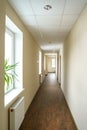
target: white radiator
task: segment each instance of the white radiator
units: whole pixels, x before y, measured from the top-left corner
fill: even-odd
[[[24,118],[24,97],[22,97],[18,99],[10,108],[10,130],[18,130]]]

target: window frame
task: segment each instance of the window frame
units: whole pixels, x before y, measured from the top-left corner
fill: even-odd
[[[11,64],[15,64],[15,33],[10,29],[6,26],[5,33],[7,33],[10,37],[11,35],[12,41],[12,48],[11,55],[12,53],[11,60]],[[15,78],[13,84],[11,84],[10,90],[9,88],[6,92],[6,87],[5,90],[5,94],[7,94],[13,90],[14,88],[15,90]],[[5,40],[5,44],[6,44],[6,38]],[[7,56],[3,57],[6,58],[6,57]],[[15,67],[14,70],[15,72]],[[7,86],[3,86],[5,87]],[[6,47],[7,46],[5,46],[5,47]],[[6,52],[6,49],[5,50]],[[6,54],[5,53],[5,55],[6,55]],[[5,60],[6,60],[6,59],[5,58]]]
[[[11,104],[14,100],[16,100],[17,97],[24,91],[23,82],[23,32],[20,27],[16,25],[14,21],[6,15],[5,19],[6,17],[6,19],[5,23],[7,28],[8,28],[13,32],[15,33],[15,63],[18,63],[18,65],[15,69],[15,71],[18,76],[17,79],[19,80],[15,80],[15,82],[14,89],[13,89],[9,92],[5,94],[4,92],[4,106],[6,107]]]

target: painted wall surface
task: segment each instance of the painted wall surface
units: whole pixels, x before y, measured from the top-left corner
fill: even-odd
[[[3,121],[4,117],[4,111],[5,113],[4,106],[4,38],[5,24],[5,7],[6,9],[5,4],[6,3],[5,0],[1,0],[3,1],[0,0],[0,126],[0,130],[5,130],[3,129],[2,129],[4,125],[4,119]]]
[[[23,33],[23,82],[24,92],[19,95],[20,96],[24,95],[25,99],[25,113],[28,108],[39,87],[39,73],[38,71],[39,67],[38,62],[39,56],[39,52],[40,48],[39,47],[35,41],[32,36],[27,29],[18,16],[9,4],[5,0],[1,0],[3,1],[0,1],[0,130],[8,130],[8,108],[10,107],[11,103],[6,106],[5,108],[4,103],[4,68],[3,70],[4,62],[4,42],[5,24],[5,14],[9,15],[8,16],[16,25]],[[13,100],[12,104],[14,102]],[[5,6],[6,4],[6,8]]]
[[[46,67],[45,63],[46,61],[46,57],[44,56],[44,52],[42,50],[42,71],[43,81],[45,77]]]
[[[57,57],[58,61],[58,82],[62,85],[60,86],[65,86],[63,85],[64,83],[64,75],[63,77],[64,73],[64,57],[63,53],[64,53],[63,49],[64,47],[63,46],[63,42],[60,47],[60,50],[58,54],[58,59]]]
[[[78,128],[78,130],[87,130],[87,5],[86,7],[81,14],[79,18],[71,31],[66,40],[64,46],[64,86],[63,84],[62,89],[63,91],[69,106],[75,121]]]
[[[42,69],[44,74],[47,74],[47,54],[46,56],[44,51],[43,53],[43,68]]]

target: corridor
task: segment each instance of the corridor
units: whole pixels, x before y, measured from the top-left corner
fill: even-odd
[[[37,93],[34,99],[27,112],[25,116],[25,118],[21,126],[20,130],[77,130],[77,129],[74,123],[71,115],[67,105],[64,97],[60,87],[56,79],[55,73],[51,73],[46,76],[45,80]]]

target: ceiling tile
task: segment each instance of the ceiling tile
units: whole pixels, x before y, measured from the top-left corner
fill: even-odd
[[[49,51],[48,52],[50,51],[54,53],[54,52],[59,50],[61,45],[61,42],[57,42],[55,43],[50,44],[46,43],[45,45],[45,42],[42,46],[41,44],[41,48],[45,51]]]
[[[57,46],[59,43],[63,42],[66,37],[71,29],[73,25],[76,21],[80,13],[83,9],[85,5],[86,3],[87,5],[87,0],[8,0],[9,2],[18,14],[19,16],[27,27],[33,36],[40,46],[40,47],[50,50],[58,49]],[[52,7],[52,9],[48,11],[43,9],[45,5],[51,5]],[[51,44],[48,43],[51,41]],[[43,46],[45,47],[42,47]]]
[[[82,7],[72,7],[70,8],[65,8],[64,13],[64,14],[68,15],[66,14],[71,14],[71,15],[75,14],[76,15],[80,14],[83,9]]]
[[[81,6],[85,4],[84,0],[66,0],[66,7],[83,7]]]
[[[45,37],[47,37],[51,39],[55,39],[58,35],[58,31],[54,31],[54,32],[47,33],[49,32],[45,33],[47,32],[43,33]]]
[[[65,0],[54,0],[56,1],[52,0],[31,0],[32,6],[35,14],[38,15],[53,15],[62,14],[64,6]],[[51,11],[50,9],[49,11],[44,9],[45,4],[46,5],[51,5],[52,7]]]
[[[43,38],[47,40],[49,42],[62,41],[60,40],[64,39],[66,33],[64,34],[61,32],[57,33],[59,32],[52,33],[52,31],[50,34],[46,33],[43,33]]]
[[[70,26],[74,24],[78,17],[78,15],[63,15],[63,20],[62,18],[61,25],[63,25]]]
[[[60,26],[59,29],[60,32],[69,32],[71,30],[72,26]]]
[[[29,26],[28,28],[31,33],[37,42],[38,41],[40,40],[41,42],[42,38],[41,40],[41,35],[39,30],[36,25],[34,28],[33,26]]]
[[[59,30],[59,26],[48,26],[42,25],[44,26],[39,26],[40,31],[46,33],[47,32],[48,33],[53,32],[57,32]]]
[[[87,5],[87,0],[83,0],[85,5],[86,3]]]
[[[80,13],[84,7],[86,2],[83,0],[66,0],[65,11],[64,9],[64,14],[80,14]]]
[[[34,15],[30,4],[29,1],[30,0],[8,0],[11,4],[18,14],[25,15]]]
[[[58,16],[36,16],[36,21],[37,19],[38,25],[52,26],[58,26],[60,24],[61,20],[61,16],[60,15]]]
[[[30,25],[35,26],[37,25],[36,21],[35,16],[25,15],[20,15],[20,16],[24,23],[26,23],[26,25],[32,26]]]
[[[61,40],[65,38],[68,33],[68,31],[64,32],[65,31],[59,31],[57,35],[59,36],[57,37],[61,39]]]

